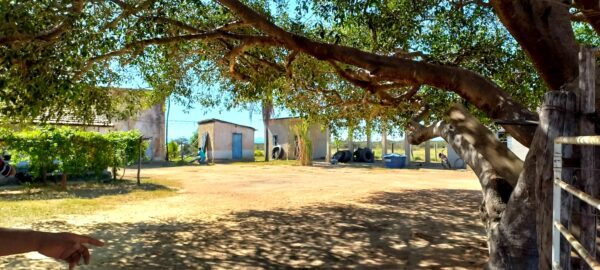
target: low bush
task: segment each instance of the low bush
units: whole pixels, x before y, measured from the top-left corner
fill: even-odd
[[[35,177],[41,177],[44,181],[48,172],[58,172],[69,175],[80,175],[92,172],[99,176],[109,167],[123,167],[133,163],[139,158],[139,146],[141,134],[137,131],[115,132],[104,134],[79,130],[65,127],[41,127],[20,131],[4,130],[0,131],[0,144],[21,160],[29,160],[29,173]],[[142,153],[146,148],[148,143],[142,143]]]

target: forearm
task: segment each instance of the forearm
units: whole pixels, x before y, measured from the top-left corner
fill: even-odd
[[[30,230],[24,230],[14,229],[0,228],[0,256],[4,256],[9,255],[29,252],[33,251],[37,251],[39,245],[39,241],[41,232],[38,232]]]

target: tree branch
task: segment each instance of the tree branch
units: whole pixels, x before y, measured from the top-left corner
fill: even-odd
[[[600,4],[598,1],[590,0],[575,0],[575,5],[580,11],[587,22],[589,22],[597,34],[600,34]]]
[[[537,120],[537,115],[530,111],[514,100],[496,84],[476,73],[462,68],[439,65],[389,56],[383,56],[344,46],[313,41],[307,38],[290,33],[273,24],[263,17],[237,0],[219,0],[220,3],[227,7],[243,21],[281,42],[284,47],[308,54],[320,60],[331,61],[336,61],[367,70],[372,75],[381,80],[400,82],[406,82],[416,85],[427,85],[455,92],[486,113],[492,118],[501,119],[508,119]],[[535,128],[518,126],[507,126],[503,127],[519,141],[526,146],[530,144]],[[365,83],[356,80],[353,82]]]
[[[36,40],[41,41],[50,42],[54,40],[61,35],[70,29],[75,19],[73,19],[82,12],[85,5],[85,0],[73,0],[71,10],[70,12],[72,17],[69,17],[61,22],[57,25],[48,30],[40,32],[34,35],[30,35],[17,33],[17,34],[10,36],[0,37],[0,45],[7,45],[16,43],[21,42],[28,42]]]

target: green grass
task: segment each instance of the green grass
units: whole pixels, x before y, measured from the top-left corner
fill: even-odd
[[[182,185],[177,181],[143,180],[142,185],[137,186],[134,181],[124,180],[106,184],[98,183],[70,183],[67,191],[62,191],[53,186],[43,187],[23,187],[7,190],[0,190],[0,226],[10,226],[16,224],[30,224],[37,221],[56,218],[62,215],[69,215],[88,214],[98,211],[113,209],[120,205],[129,204],[145,200],[167,197],[175,194],[176,189]]]

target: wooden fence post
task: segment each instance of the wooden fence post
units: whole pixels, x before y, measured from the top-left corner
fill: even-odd
[[[139,138],[138,153],[138,158],[137,175],[137,185],[138,185],[142,184],[140,182],[141,161],[142,159],[142,146],[143,138],[141,137]]]
[[[596,59],[594,50],[581,44],[579,55],[579,83],[578,100],[579,124],[579,136],[594,135],[595,131],[595,123],[589,120],[588,115],[594,114],[596,110],[595,101],[595,71]],[[599,176],[594,174],[594,170],[598,157],[599,151],[594,151],[599,147],[589,146],[581,146],[581,168],[580,179],[574,183],[577,188],[594,197],[600,196],[598,181],[600,181]],[[580,217],[579,224],[581,229],[579,240],[583,247],[594,257],[596,253],[596,244],[597,224],[596,219],[597,211],[591,206],[586,203],[576,200],[575,211],[580,212]],[[585,262],[581,261],[580,269],[590,269]]]
[[[576,95],[571,91],[550,91],[545,94],[542,108],[540,116],[540,128],[545,139],[537,141],[537,145],[532,145],[529,151],[537,151],[536,161],[536,175],[535,184],[537,207],[536,211],[537,237],[539,256],[539,269],[552,269],[552,256],[551,249],[552,245],[553,211],[553,185],[554,172],[553,168],[554,150],[554,142],[557,137],[562,136],[571,136],[575,134],[576,130],[574,118],[574,113],[576,105]],[[569,166],[563,158],[564,165],[563,170]],[[565,213],[569,211],[561,211],[561,216]]]

